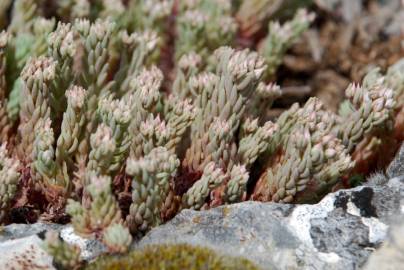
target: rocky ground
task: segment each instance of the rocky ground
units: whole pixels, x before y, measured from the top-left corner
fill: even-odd
[[[197,211],[185,210],[167,223],[150,231],[145,237],[136,242],[132,249],[141,248],[149,244],[162,243],[185,243],[209,247],[220,253],[248,258],[264,269],[364,269],[368,270],[379,269],[397,269],[404,264],[404,244],[402,236],[404,232],[404,145],[385,173],[379,173],[371,176],[363,186],[331,193],[315,205],[294,205],[271,203],[247,202],[215,208],[208,211]],[[82,258],[90,260],[104,251],[104,247],[100,243],[82,238],[74,234],[71,226],[38,223],[29,225],[23,224],[13,224],[5,227],[0,235],[0,261],[1,269],[46,269],[54,269],[51,258],[41,249],[42,241],[45,231],[52,229],[61,230],[61,237],[66,241],[80,246],[82,250]]]

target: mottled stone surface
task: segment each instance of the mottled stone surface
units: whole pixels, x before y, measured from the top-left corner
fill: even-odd
[[[391,163],[387,169],[386,174],[387,172],[387,176],[391,178],[400,176],[404,175],[404,143],[403,143],[395,158]]]
[[[203,245],[221,251],[226,248],[225,253],[235,256],[240,255],[251,259],[262,264],[268,264],[269,269],[276,266],[272,262],[265,259],[269,253],[276,257],[285,264],[288,264],[289,257],[293,255],[295,249],[299,248],[300,241],[282,224],[282,220],[288,216],[293,207],[286,205],[272,205],[250,202],[241,204],[237,204],[227,207],[221,207],[206,211],[197,212],[199,211],[184,210],[180,214],[167,224],[151,231],[139,244],[140,247],[148,244],[182,242],[199,245]]]
[[[404,269],[404,216],[401,216],[391,227],[388,236],[386,240],[381,247],[371,255],[364,268],[364,270],[389,270]]]
[[[152,230],[136,245],[140,247],[150,244],[171,243],[186,243],[210,247],[221,253],[245,257],[255,262],[265,269],[356,269],[363,266],[370,254],[385,239],[388,227],[389,220],[400,212],[404,205],[400,200],[404,191],[404,179],[395,178],[382,185],[367,185],[348,190],[342,190],[330,194],[317,204],[313,205],[286,205],[271,203],[248,202],[215,208],[208,211],[200,211],[184,210],[172,220],[166,224]]]
[[[105,252],[106,250],[103,244],[95,240],[91,240],[83,238],[75,234],[71,225],[64,225],[41,223],[37,223],[35,224],[12,224],[4,227],[0,234],[0,270],[13,269],[11,266],[13,266],[15,270],[38,269],[54,269],[52,265],[52,258],[42,250],[43,239],[46,231],[51,230],[55,230],[60,232],[60,236],[68,243],[76,245],[81,248],[81,256],[83,260],[90,260]],[[32,254],[27,257],[23,254]]]
[[[5,270],[35,270],[39,269],[44,270],[48,270],[55,269],[52,264],[52,257],[47,254],[41,247],[43,241],[36,235],[32,235],[26,237],[14,239],[15,240],[8,240],[0,244],[0,269]]]
[[[72,226],[66,226],[60,231],[60,235],[63,240],[70,244],[80,247],[81,251],[81,258],[84,260],[90,260],[105,252],[106,252],[106,247],[100,242],[95,240],[89,239],[84,238],[75,234]]]
[[[0,243],[9,240],[17,239],[26,237],[34,235],[39,235],[43,234],[48,230],[59,230],[63,228],[63,225],[56,224],[40,223],[37,223],[33,224],[11,224],[7,226],[4,227],[0,232]]]

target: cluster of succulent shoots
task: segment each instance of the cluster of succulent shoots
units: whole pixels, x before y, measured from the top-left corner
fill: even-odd
[[[178,1],[162,0],[130,1],[108,0],[57,0],[52,7],[44,7],[41,0],[17,0],[13,3],[10,22],[7,15],[12,1],[1,1],[0,20],[4,29],[0,35],[0,222],[11,222],[14,209],[27,209],[43,220],[63,221],[69,218],[76,232],[85,237],[100,239],[113,252],[126,252],[134,236],[139,236],[187,208],[198,210],[248,200],[287,202],[315,201],[334,187],[351,172],[355,164],[352,154],[363,141],[372,142],[386,133],[403,127],[404,61],[400,62],[390,68],[384,77],[378,70],[371,71],[361,84],[351,84],[346,91],[347,100],[338,115],[327,110],[318,98],[312,97],[304,104],[295,104],[272,121],[267,121],[266,114],[274,100],[283,94],[276,82],[276,71],[286,51],[313,21],[315,15],[299,9],[293,19],[284,23],[270,22],[268,33],[255,51],[251,48],[233,49],[237,42],[237,8],[228,0],[194,0]],[[67,268],[72,261],[78,261],[76,248],[66,246],[56,241],[55,235],[50,235],[48,248]]]

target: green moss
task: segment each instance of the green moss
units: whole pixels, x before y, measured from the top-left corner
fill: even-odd
[[[365,180],[365,177],[363,175],[359,174],[356,174],[352,175],[349,179],[349,183],[351,187],[355,187],[363,184]]]
[[[123,270],[127,269],[146,270],[176,270],[180,269],[195,270],[231,270],[235,269],[246,270],[258,270],[258,268],[246,259],[237,258],[218,255],[213,251],[209,249],[200,247],[196,247],[184,244],[176,245],[156,245],[147,247],[139,251],[135,251],[123,256],[111,256],[100,258],[93,263],[87,266],[86,270]]]

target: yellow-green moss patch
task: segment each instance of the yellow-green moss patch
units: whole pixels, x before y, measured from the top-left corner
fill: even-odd
[[[87,266],[86,270],[124,270],[128,269],[145,270],[179,270],[183,269],[190,270],[246,270],[258,270],[259,268],[249,261],[244,259],[219,255],[210,249],[192,246],[185,244],[178,244],[176,245],[153,245],[139,251],[135,251],[123,256],[111,256],[98,259],[93,263]]]

